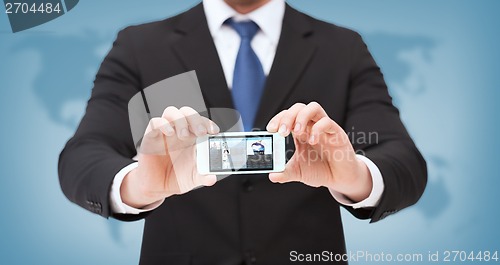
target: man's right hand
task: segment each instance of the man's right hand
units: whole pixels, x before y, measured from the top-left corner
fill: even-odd
[[[167,107],[161,117],[151,119],[144,135],[138,154],[138,167],[133,170],[126,175],[120,188],[122,200],[125,204],[135,208],[141,208],[176,194],[183,194],[199,186],[210,186],[216,183],[216,175],[200,175],[197,170],[195,153],[196,137],[208,134],[215,134],[219,132],[218,126],[210,120],[200,115],[193,109],[189,107],[183,107],[179,109],[172,107]]]

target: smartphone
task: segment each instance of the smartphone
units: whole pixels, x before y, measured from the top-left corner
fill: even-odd
[[[220,175],[239,174],[252,174],[261,173],[280,172],[284,171],[285,165],[285,138],[277,133],[270,133],[263,131],[257,132],[230,132],[213,135],[208,135],[197,138],[196,151],[197,149],[197,169],[200,174],[216,174]]]

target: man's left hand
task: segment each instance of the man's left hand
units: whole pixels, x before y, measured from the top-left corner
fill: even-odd
[[[268,174],[271,182],[284,183],[294,181],[298,181],[310,186],[317,187],[323,186],[342,194],[354,202],[362,201],[368,197],[372,189],[372,179],[369,171],[365,163],[358,159],[347,135],[341,127],[327,115],[323,108],[316,101],[308,104],[297,103],[290,108],[279,113],[271,119],[267,126],[268,132],[277,132],[286,137],[292,132],[295,145],[295,153],[286,165],[284,172]]]

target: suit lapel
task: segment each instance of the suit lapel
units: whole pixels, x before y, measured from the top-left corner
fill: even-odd
[[[175,27],[176,32],[180,35],[179,39],[173,46],[174,51],[187,70],[195,70],[197,75],[204,98],[208,108],[234,108],[231,96],[224,75],[218,54],[212,38],[210,34],[202,4],[201,3],[196,6],[179,17]]]
[[[254,127],[264,129],[270,119],[283,107],[282,104],[290,95],[296,83],[301,76],[315,51],[315,46],[309,38],[312,32],[311,26],[305,15],[293,9],[287,5],[284,17],[281,35],[272,67],[266,81],[266,85],[261,100]]]

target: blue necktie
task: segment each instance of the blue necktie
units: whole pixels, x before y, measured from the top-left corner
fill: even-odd
[[[259,29],[258,25],[252,21],[235,22],[232,18],[225,22],[230,25],[240,35],[241,42],[237,56],[234,71],[232,87],[232,96],[236,109],[240,112],[242,119],[245,131],[252,131],[255,119],[264,87],[266,77],[259,59],[251,47],[251,41]]]

